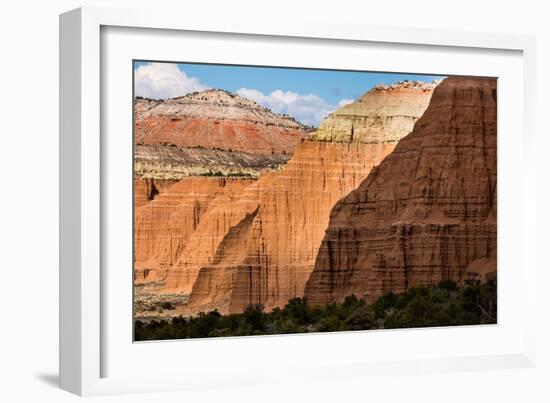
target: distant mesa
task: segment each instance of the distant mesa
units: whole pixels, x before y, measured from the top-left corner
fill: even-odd
[[[307,134],[310,129],[288,116],[275,114],[255,102],[223,90],[206,90],[171,99],[158,100],[136,97],[134,101],[135,126],[134,131],[135,150],[134,157],[136,180],[176,181],[189,176],[258,177],[263,170],[277,170],[289,160],[296,146]]]
[[[278,115],[253,101],[224,90],[212,89],[164,100],[135,99],[135,144],[140,145],[171,145],[183,147],[197,147],[258,153],[290,154],[308,128],[287,115]]]

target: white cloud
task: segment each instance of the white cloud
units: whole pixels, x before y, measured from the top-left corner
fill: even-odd
[[[330,113],[339,107],[354,100],[345,99],[340,101],[338,105],[334,105],[327,102],[318,96],[313,94],[303,95],[290,91],[274,90],[271,94],[266,95],[256,89],[241,88],[236,92],[241,96],[253,100],[276,113],[283,114],[287,114],[304,124],[314,126],[318,126],[321,121]]]
[[[354,99],[342,99],[340,102],[339,100],[338,107],[342,107],[346,105],[354,102]]]
[[[209,88],[202,84],[198,78],[188,76],[178,68],[176,64],[168,63],[150,63],[139,66],[135,72],[135,95],[149,98],[160,99],[182,96],[195,91],[199,91]]]

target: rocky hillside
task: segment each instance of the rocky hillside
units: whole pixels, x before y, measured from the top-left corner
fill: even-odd
[[[167,268],[177,262],[185,247],[189,238],[197,228],[202,217],[210,209],[215,209],[215,205],[222,200],[232,203],[239,199],[244,189],[255,181],[251,179],[214,177],[186,177],[171,186],[151,201],[135,209],[134,244],[135,280],[137,284],[144,282],[160,280],[165,277]]]
[[[209,176],[252,177],[257,178],[263,170],[276,170],[286,163],[290,159],[290,154],[266,154],[195,147],[185,147],[154,145],[147,146],[136,146],[134,154],[135,162],[135,175],[139,178],[161,181],[175,181],[188,176]]]
[[[177,180],[189,175],[258,176],[263,169],[275,169],[288,161],[295,147],[305,136],[308,129],[289,116],[275,114],[255,102],[223,90],[206,90],[181,97],[164,100],[155,100],[140,98],[134,99],[135,125],[135,171],[137,177],[142,178],[165,180]]]
[[[253,101],[223,90],[215,89],[192,93],[182,97],[156,101],[136,97],[134,108],[136,112],[135,121],[135,144],[140,145],[152,145],[164,144],[188,147],[198,147],[262,153],[290,153],[302,136],[305,127],[289,116],[275,114]]]
[[[146,204],[153,199],[162,192],[167,189],[177,181],[172,180],[156,179],[151,178],[135,177],[134,180],[134,208],[140,207]]]
[[[135,123],[134,174],[134,233],[136,280],[140,282],[154,281],[162,276],[166,269],[177,261],[189,236],[194,232],[201,218],[213,200],[232,200],[264,170],[276,170],[288,161],[295,147],[305,136],[307,128],[288,116],[276,115],[254,102],[222,90],[208,90],[178,98],[163,100],[136,98],[134,102]]]
[[[261,303],[268,309],[284,305],[290,298],[303,296],[305,285],[314,267],[316,257],[328,223],[330,212],[336,202],[357,187],[376,165],[393,150],[398,140],[412,130],[414,122],[421,116],[429,102],[434,85],[427,85],[402,83],[382,91],[380,86],[368,92],[356,103],[345,107],[332,114],[317,132],[311,134],[310,138],[297,146],[291,160],[279,171],[262,174],[257,182],[246,188],[239,200],[219,203],[215,209],[209,209],[202,217],[179,259],[168,271],[166,285],[168,292],[191,292],[187,314],[215,308],[222,312],[241,312],[248,304]],[[351,135],[327,135],[330,124],[334,127],[348,127]],[[404,103],[395,93],[406,93],[408,98]],[[399,113],[394,119],[388,111]],[[389,104],[398,103],[399,107],[384,104],[384,100]]]
[[[388,86],[381,83],[354,102],[345,106],[330,114],[320,125],[319,129],[309,137],[313,140],[348,143],[352,142],[382,144],[387,143],[395,143],[410,132],[414,123],[426,108],[432,92],[439,82],[428,83],[415,81],[402,81]]]
[[[497,181],[496,150],[496,79],[446,78],[435,90],[428,108],[411,133],[400,141],[394,151],[372,171],[359,187],[337,203],[330,215],[330,222],[317,256],[314,269],[305,289],[305,296],[311,303],[320,304],[342,299],[351,294],[372,301],[387,291],[401,292],[415,285],[436,283],[442,279],[449,278],[459,282],[475,274],[483,275],[496,270],[496,185]]]

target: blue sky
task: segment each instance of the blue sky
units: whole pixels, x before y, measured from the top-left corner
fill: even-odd
[[[156,98],[166,98],[184,95],[189,92],[210,88],[221,88],[252,99],[278,113],[287,113],[303,123],[317,126],[320,120],[339,106],[356,99],[378,83],[390,84],[400,80],[416,80],[430,82],[442,76],[363,72],[260,67],[176,63],[161,63],[135,62],[135,95]]]

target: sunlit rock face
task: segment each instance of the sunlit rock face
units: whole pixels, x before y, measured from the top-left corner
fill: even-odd
[[[254,179],[213,177],[186,177],[171,186],[166,190],[156,196],[153,200],[135,208],[134,213],[134,254],[135,282],[139,283],[164,279],[168,268],[178,261],[190,237],[196,229],[204,214],[217,203],[219,199],[234,200],[241,196],[243,190],[254,181]]]
[[[373,168],[393,150],[398,140],[408,133],[427,107],[435,84],[401,83],[390,88],[379,86],[370,91],[357,101],[334,112],[321,125],[319,131],[310,134],[309,138],[297,146],[291,159],[281,170],[261,175],[257,183],[249,187],[237,203],[220,204],[216,210],[210,210],[202,217],[200,226],[191,237],[188,245],[193,245],[169,271],[166,286],[171,290],[191,291],[187,314],[214,309],[227,313],[241,312],[250,304],[262,304],[267,309],[283,306],[292,298],[304,296],[304,289],[314,267],[319,248],[329,222],[330,212],[337,201],[359,186]]]
[[[145,178],[134,178],[134,208],[140,207],[146,204],[172,185],[176,182],[172,180],[153,179]]]
[[[381,84],[375,87],[361,97],[357,101],[344,106],[331,114],[320,124],[319,130],[309,137],[313,140],[348,143],[371,143],[376,144],[395,143],[411,131],[414,124],[425,110],[430,100],[432,92],[439,82],[428,83],[413,81],[403,81],[389,86]]]
[[[135,98],[134,103],[134,246],[135,278],[137,284],[165,279],[168,268],[177,263],[184,252],[189,239],[210,207],[214,208],[225,201],[234,202],[242,196],[243,190],[265,171],[277,170],[289,160],[296,146],[306,135],[309,129],[288,116],[275,114],[252,101],[222,90],[207,90],[177,98],[162,100]],[[212,231],[227,231],[227,227],[221,226]],[[191,253],[194,257],[195,247]]]
[[[135,144],[140,145],[167,145],[248,152],[260,154],[291,154],[295,146],[303,138],[306,127],[289,116],[275,114],[255,102],[223,90],[207,90],[200,92],[192,93],[182,97],[163,100],[154,100],[139,98],[134,101],[135,121]]]

